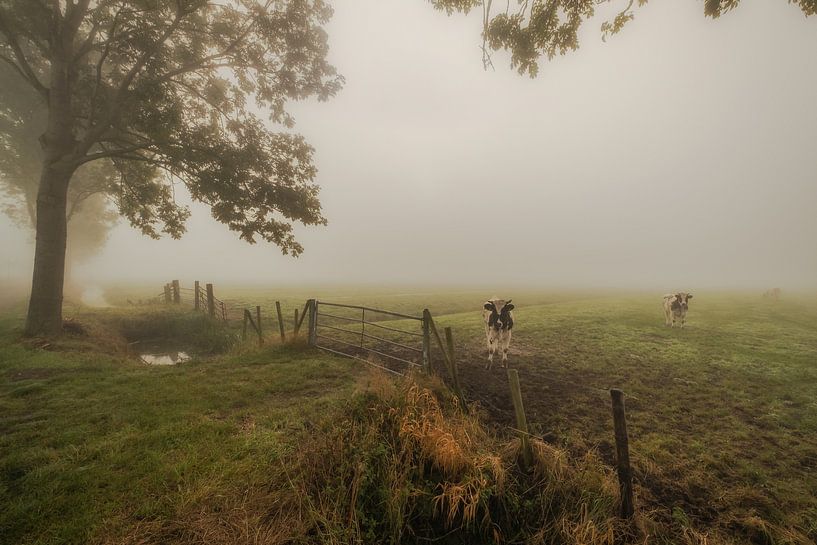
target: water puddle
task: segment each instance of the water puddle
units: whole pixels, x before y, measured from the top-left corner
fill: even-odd
[[[145,363],[149,365],[174,365],[188,361],[190,357],[188,353],[181,351],[174,351],[176,352],[153,353],[144,353],[139,355],[140,359]]]

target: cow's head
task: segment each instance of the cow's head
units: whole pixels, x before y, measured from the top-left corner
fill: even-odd
[[[515,307],[511,304],[511,300],[506,301],[495,299],[484,302],[484,309],[488,318],[488,326],[497,330],[506,329],[513,323],[510,313]]]
[[[680,292],[675,294],[673,304],[673,308],[678,308],[684,311],[688,310],[689,301],[694,295],[684,292]]]

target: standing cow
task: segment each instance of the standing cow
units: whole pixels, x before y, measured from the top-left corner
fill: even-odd
[[[663,303],[665,315],[665,325],[675,327],[676,320],[680,322],[680,327],[683,328],[685,324],[685,320],[689,304],[689,300],[694,296],[685,292],[679,292],[674,294],[667,294],[663,296]]]
[[[767,290],[763,295],[764,298],[768,298],[774,300],[779,300],[781,295],[781,291],[780,288],[774,288]]]
[[[493,298],[484,303],[483,311],[488,349],[488,362],[485,369],[490,369],[493,364],[494,353],[499,350],[502,356],[502,366],[507,368],[507,356],[512,334],[512,330],[514,323],[512,311],[514,307],[510,300],[504,300]]]

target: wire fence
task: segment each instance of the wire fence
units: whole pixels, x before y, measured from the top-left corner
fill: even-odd
[[[164,285],[163,291],[154,297],[167,304],[186,305],[192,305],[195,310],[199,310],[207,313],[212,317],[217,317],[227,322],[227,306],[224,301],[214,296],[213,285],[208,283],[203,290],[197,280],[195,283],[194,288],[182,287],[177,279],[173,281]]]

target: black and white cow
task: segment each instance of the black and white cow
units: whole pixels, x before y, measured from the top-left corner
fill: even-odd
[[[680,292],[673,294],[667,294],[663,296],[663,303],[665,315],[665,325],[675,327],[676,320],[680,322],[680,328],[684,327],[686,315],[688,310],[689,302],[693,295],[685,292]]]
[[[489,369],[492,367],[494,354],[497,350],[501,352],[502,358],[502,366],[507,368],[507,356],[512,334],[512,329],[514,325],[513,315],[512,311],[514,307],[510,300],[505,300],[493,298],[485,302],[483,308],[483,315],[485,326],[488,350],[488,362],[485,369]]]

